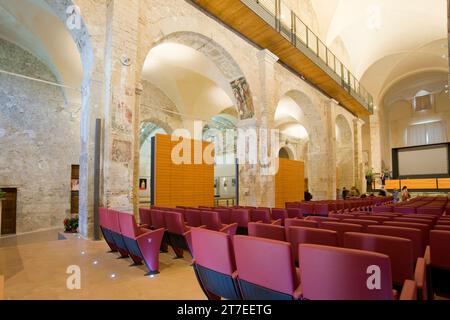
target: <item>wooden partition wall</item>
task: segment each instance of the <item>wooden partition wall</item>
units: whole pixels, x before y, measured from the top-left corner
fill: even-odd
[[[207,164],[203,160],[201,164],[194,164],[194,160],[195,156],[200,156],[210,144],[209,142],[204,142],[188,139],[184,142],[190,145],[190,163],[177,164],[172,161],[172,152],[176,146],[180,144],[180,141],[171,141],[171,136],[158,134],[153,138],[152,143],[152,204],[156,206],[167,207],[172,208],[178,206],[198,207],[199,206],[214,206],[214,164]],[[180,155],[186,155],[181,151]]]
[[[287,202],[291,202],[300,201],[304,200],[304,185],[305,181],[304,174],[304,163],[300,161],[289,160],[280,158],[278,171],[276,175],[275,182],[275,202],[277,208],[284,208],[286,203]]]

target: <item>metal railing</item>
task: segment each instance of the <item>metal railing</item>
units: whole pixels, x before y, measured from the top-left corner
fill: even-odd
[[[373,97],[359,82],[356,78],[345,66],[296,14],[280,0],[241,0],[241,2],[254,12],[275,29],[298,49],[313,61],[339,84],[371,113],[373,113]]]

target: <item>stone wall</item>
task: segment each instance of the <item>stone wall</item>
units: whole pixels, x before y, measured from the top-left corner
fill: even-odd
[[[71,164],[79,164],[80,150],[80,135],[79,104],[65,102],[63,91],[58,87],[0,73],[0,187],[9,187],[18,188],[17,211],[17,232],[20,233],[62,226],[63,219],[70,214],[71,176]],[[46,66],[31,54],[8,42],[0,39],[0,65],[8,71],[48,81],[55,82],[55,77]]]

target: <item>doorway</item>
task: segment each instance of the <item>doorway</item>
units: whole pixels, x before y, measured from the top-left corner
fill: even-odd
[[[1,226],[1,235],[7,235],[16,234],[16,221],[17,199],[17,188],[2,188],[3,191],[6,192],[6,198],[2,202]]]

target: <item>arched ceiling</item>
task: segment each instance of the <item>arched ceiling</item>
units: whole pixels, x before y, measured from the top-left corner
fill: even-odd
[[[312,2],[318,22],[320,38],[334,51],[374,97],[377,103],[386,89],[408,73],[413,73],[431,69],[437,70],[448,70],[447,27],[447,4],[445,0],[314,0]]]
[[[81,59],[77,47],[65,25],[51,10],[43,0],[0,0],[0,37],[23,48],[31,53],[41,60],[51,70],[58,82],[67,86],[80,89],[83,75]],[[70,98],[79,99],[79,91],[68,90],[68,95]]]
[[[275,124],[282,134],[292,137],[296,139],[308,139],[309,136],[307,131],[303,124],[305,120],[305,116],[302,110],[298,104],[289,96],[285,94],[280,100],[275,113]]]
[[[180,113],[191,116],[197,119],[207,120],[220,113],[224,110],[233,107],[233,103],[230,97],[232,94],[230,85],[213,62],[208,59],[205,55],[190,47],[184,45],[168,42],[170,43],[163,43],[153,48],[148,55],[144,64],[142,76],[143,79],[151,82],[164,92],[176,105]]]

